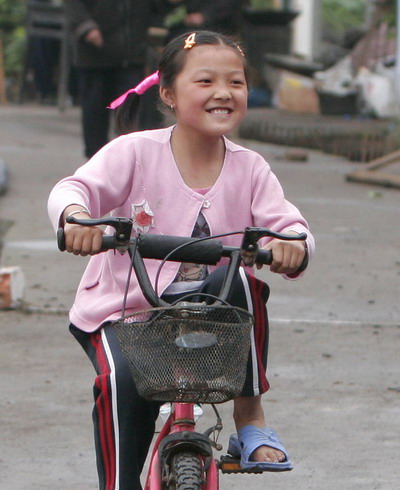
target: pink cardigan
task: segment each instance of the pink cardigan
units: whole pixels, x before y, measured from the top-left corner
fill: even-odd
[[[51,192],[48,204],[49,215],[54,228],[57,229],[62,212],[69,204],[80,204],[87,208],[93,217],[100,217],[110,213],[116,216],[135,217],[137,231],[184,236],[191,236],[198,214],[202,211],[213,234],[242,230],[247,226],[262,226],[278,231],[291,230],[308,233],[308,248],[311,256],[314,250],[314,240],[309,232],[307,223],[295,206],[285,200],[281,186],[269,166],[259,154],[235,144],[225,138],[226,151],[224,165],[218,180],[205,195],[197,193],[185,184],[175,163],[170,145],[170,139],[173,127],[163,129],[139,132],[119,137],[108,144],[72,176],[61,180]],[[81,329],[88,332],[96,330],[103,322],[120,317],[129,266],[129,257],[110,251],[92,257],[82,277],[70,315],[71,322]],[[127,313],[146,308],[147,304],[133,276],[127,301]],[[167,263],[163,268],[159,283],[160,293],[175,279],[179,263]],[[151,281],[155,278],[159,262],[150,259],[147,263]],[[239,235],[223,239],[227,245],[239,245],[241,239]]]

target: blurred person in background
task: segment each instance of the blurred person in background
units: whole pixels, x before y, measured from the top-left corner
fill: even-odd
[[[65,12],[72,40],[74,64],[79,71],[79,97],[82,110],[82,124],[85,156],[90,158],[109,141],[110,113],[107,107],[112,100],[143,79],[145,72],[148,43],[147,35],[149,27],[159,24],[172,7],[183,0],[103,0],[94,2],[90,0],[64,0]],[[148,129],[148,118],[141,108],[137,122],[137,129]]]
[[[33,73],[33,78],[35,90],[40,103],[45,104],[55,104],[57,95],[56,73],[59,61],[60,45],[60,40],[53,38],[33,35],[29,37],[28,46],[28,62]],[[59,5],[58,0],[28,0],[28,9],[34,8],[36,4]]]
[[[239,33],[241,17],[241,11],[245,0],[184,0],[185,14],[182,20],[170,28],[170,33],[169,38],[173,38],[180,34],[194,30],[209,30],[227,35],[231,37],[237,37]]]

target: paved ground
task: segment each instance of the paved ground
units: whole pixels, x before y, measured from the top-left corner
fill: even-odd
[[[288,474],[253,476],[222,476],[222,488],[273,488],[277,490],[398,489],[400,478],[398,459],[400,452],[400,368],[398,355],[400,339],[400,305],[398,299],[400,267],[399,191],[344,182],[344,174],[358,166],[340,158],[310,151],[308,163],[293,162],[285,157],[285,147],[246,142],[266,157],[281,180],[288,198],[300,207],[309,220],[317,240],[318,253],[308,273],[301,281],[290,282],[268,275],[272,290],[270,313],[272,327],[269,377],[273,388],[264,399],[269,423],[277,429],[288,447],[295,463],[295,470]],[[86,260],[58,253],[46,213],[47,196],[53,184],[83,163],[78,110],[72,109],[61,115],[56,109],[31,106],[1,106],[0,111],[0,156],[10,169],[10,190],[0,200],[0,219],[12,219],[15,223],[6,234],[1,266],[20,266],[25,274],[25,311],[0,311],[0,425],[0,488],[7,490],[91,490],[97,488],[90,421],[92,369],[84,355],[66,330],[66,314]],[[222,440],[225,444],[232,428],[230,403],[221,408],[226,428]],[[201,425],[207,425],[211,418],[204,416]]]

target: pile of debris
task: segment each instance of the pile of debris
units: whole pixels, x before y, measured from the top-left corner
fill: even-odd
[[[396,45],[394,36],[387,23],[381,22],[369,30],[354,46],[347,54],[343,49],[343,56],[325,70],[322,63],[312,63],[292,57],[266,54],[263,72],[265,80],[272,93],[273,107],[294,112],[329,115],[342,115],[371,117],[384,119],[398,116],[398,105],[396,96],[395,77]]]
[[[392,30],[386,22],[378,21],[367,32],[353,31],[352,44],[347,49],[331,44],[323,51],[330,54],[324,59],[312,62],[289,55],[265,53],[262,73],[264,81],[270,92],[270,106],[263,109],[263,116],[255,107],[240,129],[240,136],[278,144],[318,149],[328,153],[338,154],[354,161],[367,162],[399,149],[399,103],[396,96],[396,41]]]
[[[350,97],[354,102],[351,113],[379,118],[390,118],[398,116],[398,107],[395,82],[396,44],[392,31],[386,23],[380,23],[369,31],[355,46],[350,53],[327,70],[314,73],[315,85],[317,90],[320,95],[328,94],[337,99]],[[324,113],[323,106],[320,113]]]

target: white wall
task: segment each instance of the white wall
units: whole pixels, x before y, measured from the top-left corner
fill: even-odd
[[[292,50],[293,54],[302,56],[307,59],[312,60],[318,56],[321,42],[321,8],[322,10],[321,0],[292,0],[291,6],[293,10],[300,12],[299,16],[294,20],[292,25],[293,31],[293,41]]]

